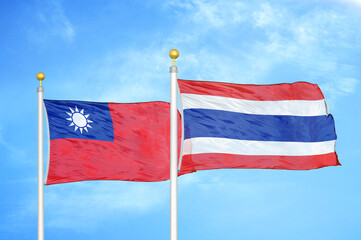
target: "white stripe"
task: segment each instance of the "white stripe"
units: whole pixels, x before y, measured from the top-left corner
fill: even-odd
[[[221,138],[208,138],[200,137],[198,138],[186,139],[184,142],[184,150],[183,155],[191,154],[210,153],[221,153],[243,155],[269,155],[292,156],[300,156],[315,155],[331,153],[335,151],[335,140],[320,142],[287,142],[265,141],[257,141],[241,140]]]
[[[274,115],[283,115],[306,116],[315,116],[326,115],[328,114],[325,101],[324,99],[320,100],[292,100],[270,101],[261,101],[247,100],[215,96],[208,95],[188,94],[181,94],[184,109],[190,109],[195,108],[220,110],[244,113],[249,114]]]

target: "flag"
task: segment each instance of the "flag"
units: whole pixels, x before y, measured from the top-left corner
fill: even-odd
[[[291,84],[259,85],[248,85],[214,82],[178,80],[183,110],[184,134],[182,166],[183,170],[200,170],[226,168],[251,168],[274,169],[306,170],[330,166],[340,165],[335,150],[336,135],[333,116],[329,114],[323,94],[317,85],[305,82],[298,82]]]
[[[87,180],[104,180],[149,181],[160,181],[169,179],[170,171],[169,167],[170,151],[170,104],[165,102],[152,102],[128,104],[72,101],[44,100],[48,120],[50,143],[50,149],[46,185]],[[179,125],[178,132],[179,146],[181,138],[180,115],[178,119]]]

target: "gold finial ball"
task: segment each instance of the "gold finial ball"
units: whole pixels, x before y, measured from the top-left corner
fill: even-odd
[[[174,59],[178,58],[179,54],[178,50],[174,49],[173,49],[171,50],[170,50],[169,54],[170,58]]]
[[[39,72],[36,76],[39,81],[41,81],[45,79],[45,74],[41,72]]]

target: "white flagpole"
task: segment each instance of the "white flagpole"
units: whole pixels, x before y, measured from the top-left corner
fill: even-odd
[[[44,73],[39,72],[36,77],[40,81],[40,85],[37,89],[38,101],[38,240],[44,240],[44,197],[43,168],[44,158],[43,143],[44,145],[43,136],[43,96],[44,90],[41,84],[45,77]]]
[[[177,151],[177,75],[178,69],[175,65],[175,59],[179,56],[179,52],[175,49],[173,49],[169,52],[169,56],[173,59],[173,66],[170,67],[171,96],[170,103],[170,240],[177,240],[178,235],[177,232],[177,197],[177,185],[178,167],[177,160],[178,156]]]

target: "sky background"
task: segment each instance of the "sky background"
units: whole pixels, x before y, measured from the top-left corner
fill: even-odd
[[[184,79],[256,84],[269,84],[300,81],[316,82],[321,87],[336,122],[337,152],[342,166],[306,171],[244,169],[199,171],[179,178],[179,240],[203,239],[212,240],[227,239],[276,240],[337,239],[361,240],[361,145],[360,141],[361,97],[359,93],[361,89],[361,0],[328,0],[220,1],[196,0],[174,1],[99,1],[62,1],[58,0],[40,1],[0,0],[0,71],[1,75],[0,150],[0,239],[36,239],[37,233],[37,72],[42,71],[47,76],[43,82],[45,98],[54,99],[116,102],[169,101],[169,69],[171,62],[167,52],[176,47],[180,53],[177,63],[179,70],[178,77]],[[45,186],[45,239],[108,239],[169,239],[169,182],[144,183],[113,181],[92,181]]]

